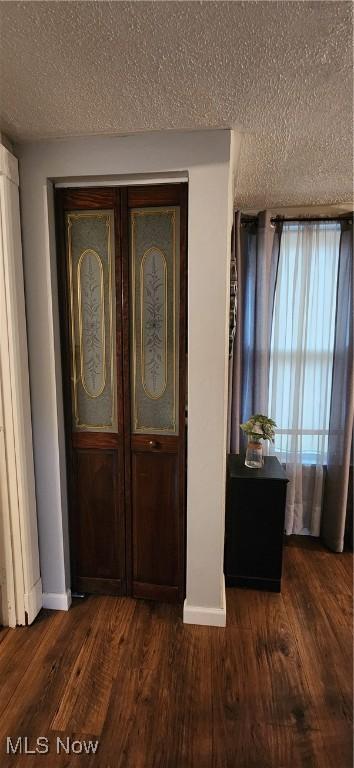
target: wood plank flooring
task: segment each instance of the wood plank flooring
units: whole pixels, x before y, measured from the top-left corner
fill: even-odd
[[[112,597],[92,597],[75,603],[68,613],[43,611],[31,628],[0,629],[0,768],[64,768],[71,766],[94,768],[352,768],[352,554],[333,555],[315,541],[292,539],[285,551],[282,595],[241,589],[227,589],[227,627],[223,629],[182,625],[179,607]],[[39,735],[49,738],[49,754],[6,755],[6,737],[29,736],[28,749],[34,749]],[[56,754],[56,737],[66,743],[66,738],[100,740],[97,754]]]

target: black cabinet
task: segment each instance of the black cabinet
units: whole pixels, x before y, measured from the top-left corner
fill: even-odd
[[[237,455],[229,455],[228,459],[224,565],[226,586],[243,586],[279,592],[281,587],[282,558],[287,478],[283,469],[276,457],[265,457],[262,469],[251,469],[245,466],[244,457]]]

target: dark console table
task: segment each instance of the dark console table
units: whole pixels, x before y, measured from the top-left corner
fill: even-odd
[[[265,457],[262,469],[251,469],[245,466],[243,455],[228,455],[224,566],[226,586],[241,586],[280,592],[281,586],[282,561],[286,491],[288,479],[281,465],[276,457]]]

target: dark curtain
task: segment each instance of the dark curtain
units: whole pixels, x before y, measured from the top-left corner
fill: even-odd
[[[330,416],[328,457],[324,496],[321,535],[327,546],[335,552],[343,551],[347,512],[350,508],[348,501],[348,495],[353,427],[354,400],[353,356],[353,221],[342,221],[340,246],[336,314],[333,371]]]
[[[235,213],[234,230],[234,243],[237,272],[237,321],[232,360],[230,364],[229,413],[230,424],[229,435],[230,449],[232,453],[237,453],[244,448],[243,436],[240,432],[240,423],[247,420],[254,413],[267,413],[268,407],[269,369],[272,317],[281,237],[281,224],[271,225],[270,212],[264,211],[255,219],[241,221],[241,211]]]

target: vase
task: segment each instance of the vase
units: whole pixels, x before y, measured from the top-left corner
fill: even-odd
[[[262,468],[263,464],[263,446],[261,441],[258,441],[253,438],[249,437],[247,447],[245,460],[245,464],[247,467],[257,469]]]

